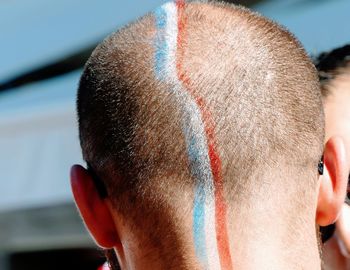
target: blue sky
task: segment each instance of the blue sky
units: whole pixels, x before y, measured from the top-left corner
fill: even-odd
[[[161,0],[131,0],[127,1],[115,0],[98,1],[94,0],[33,0],[29,1],[14,0],[10,1],[1,1],[0,6],[0,30],[1,42],[0,81],[27,70],[55,60],[61,57],[100,40],[109,33],[131,20],[153,9],[165,1]],[[350,32],[347,27],[350,22],[348,14],[350,9],[350,1],[345,0],[319,1],[276,0],[266,2],[257,6],[256,9],[265,15],[287,26],[302,42],[308,51],[312,53],[338,46],[350,40]]]

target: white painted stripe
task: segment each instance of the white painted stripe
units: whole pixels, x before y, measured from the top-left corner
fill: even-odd
[[[220,269],[220,260],[218,252],[217,243],[217,238],[216,229],[215,224],[216,226],[215,213],[215,204],[213,191],[212,194],[208,194],[206,198],[206,223],[205,227],[206,235],[206,243],[207,249],[208,263],[209,269]]]

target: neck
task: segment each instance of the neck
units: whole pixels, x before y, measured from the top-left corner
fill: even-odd
[[[315,223],[315,214],[313,209],[316,209],[315,203],[316,199],[312,199],[307,203],[302,203],[288,196],[288,191],[278,191],[287,195],[277,200],[270,200],[269,197],[263,196],[258,198],[257,196],[240,209],[230,209],[230,218],[233,222],[230,225],[231,245],[234,267],[235,270],[251,269],[267,270],[274,269],[283,269],[287,270],[302,269],[308,269],[317,270],[321,269],[321,262],[319,248],[318,232]],[[289,200],[288,204],[284,203]]]
[[[234,228],[237,236],[232,239],[233,245],[232,252],[234,259],[234,269],[258,269],[262,270],[281,269],[311,269],[316,270],[320,269],[321,264],[316,231],[314,226],[310,226],[310,228],[298,229],[294,231],[289,228],[281,227],[275,223],[275,219],[271,219],[264,222],[260,222],[254,226],[252,230],[248,230],[250,226],[243,226]],[[304,233],[310,231],[315,233],[308,235]]]
[[[270,216],[270,219],[256,218],[250,216],[249,220],[233,218],[230,220],[240,220],[229,227],[230,236],[230,245],[233,265],[233,269],[237,270],[258,269],[262,270],[281,269],[304,269],[319,270],[321,264],[315,226],[311,221],[309,225],[304,224],[305,228],[300,228],[294,231],[289,227],[284,224],[279,224],[276,219]],[[159,236],[159,247],[150,246],[150,243],[154,241],[134,237],[126,238],[122,246],[122,252],[118,250],[118,258],[122,268],[123,269],[204,269],[197,260],[194,249],[190,242],[186,242],[184,239],[191,239],[190,233],[184,233],[179,237],[182,239],[172,239],[167,243],[168,236]],[[228,269],[222,269],[219,264],[217,267],[212,266],[208,269],[213,269],[230,270]],[[184,243],[180,247],[179,243]]]

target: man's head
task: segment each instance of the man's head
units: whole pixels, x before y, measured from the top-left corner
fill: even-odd
[[[350,64],[350,45],[346,45],[325,53],[321,53],[315,60],[316,69],[318,69],[325,111],[326,129],[326,140],[331,137],[335,136],[339,136],[343,138],[347,152],[350,153]],[[342,269],[349,265],[350,241],[349,233],[350,229],[350,207],[344,203],[341,214],[337,220],[336,224],[330,232],[333,233],[335,228],[336,233],[336,237],[334,237],[327,242],[324,247],[324,255],[326,265],[335,269]],[[350,190],[348,185],[348,197],[350,194]],[[328,233],[328,238],[332,235]],[[338,246],[338,240],[340,244]]]
[[[209,3],[186,3],[179,2],[166,4],[154,12],[114,33],[98,46],[85,66],[78,90],[78,111],[80,138],[84,158],[106,187],[108,197],[102,200],[96,194],[91,175],[80,167],[74,167],[72,173],[73,189],[77,203],[90,231],[101,246],[115,249],[123,267],[140,267],[140,262],[146,258],[149,268],[209,269],[254,268],[256,263],[273,263],[280,266],[301,252],[301,247],[286,251],[282,243],[298,242],[302,237],[316,243],[315,218],[321,226],[331,222],[337,214],[337,197],[341,196],[342,158],[342,144],[335,139],[330,141],[325,151],[326,170],[324,184],[319,185],[317,167],[323,151],[324,130],[322,105],[316,71],[301,46],[289,32],[270,21],[245,9],[230,5]],[[294,265],[306,263],[301,260]],[[277,251],[281,256],[273,256]]]

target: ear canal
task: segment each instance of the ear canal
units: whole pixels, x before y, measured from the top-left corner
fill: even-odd
[[[323,175],[324,171],[324,165],[323,156],[322,156],[318,164],[318,171],[319,175]]]

